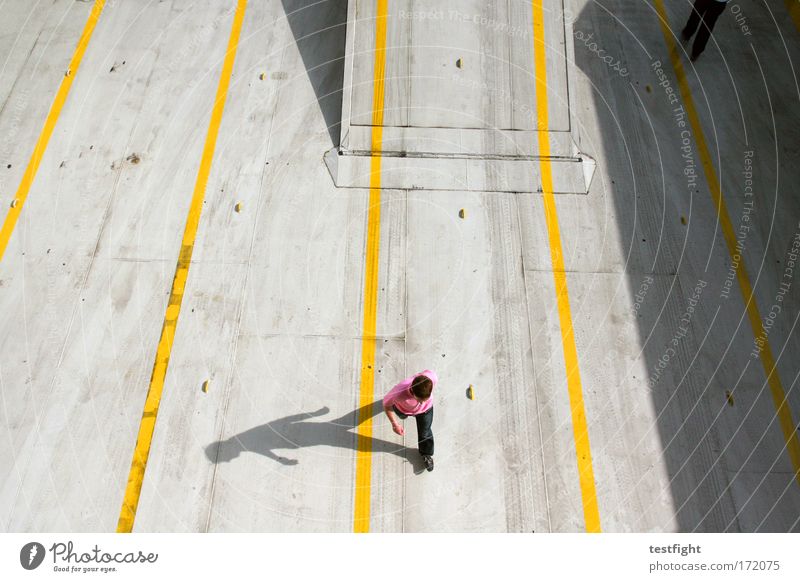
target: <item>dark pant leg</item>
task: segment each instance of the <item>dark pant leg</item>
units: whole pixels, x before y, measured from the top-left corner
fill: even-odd
[[[397,406],[393,406],[393,410],[397,416],[401,419],[405,419],[409,416],[399,411],[396,407]]]
[[[433,406],[429,410],[415,417],[417,425],[419,453],[423,455],[428,455],[432,456],[434,453],[434,439],[432,431],[433,413]]]
[[[715,0],[696,0],[687,22],[682,32],[684,36],[689,37],[695,32],[703,14],[705,13],[711,3],[715,3]]]
[[[702,53],[705,48],[717,19],[726,7],[726,3],[711,0],[708,7],[702,16],[702,20],[692,48],[692,55],[696,56]]]

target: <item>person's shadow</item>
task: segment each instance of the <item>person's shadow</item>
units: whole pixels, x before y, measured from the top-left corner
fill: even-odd
[[[424,471],[423,462],[417,450],[385,440],[360,435],[353,429],[368,419],[380,414],[383,410],[382,401],[378,400],[353,411],[339,418],[324,422],[308,422],[311,418],[325,415],[330,411],[327,406],[313,412],[291,415],[250,429],[222,441],[217,441],[205,447],[205,453],[208,459],[215,464],[229,462],[237,458],[243,452],[257,453],[285,465],[296,465],[299,461],[279,455],[275,451],[281,449],[294,449],[322,445],[352,449],[361,452],[386,453],[393,454],[408,460],[412,464],[415,474]]]

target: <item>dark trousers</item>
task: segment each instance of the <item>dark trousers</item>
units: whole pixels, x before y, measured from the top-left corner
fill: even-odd
[[[426,455],[433,456],[434,452],[434,439],[432,431],[433,411],[433,407],[423,413],[414,416],[416,421],[418,436],[418,444],[420,455]],[[409,416],[401,412],[394,406],[394,411],[402,420]]]
[[[700,25],[700,27],[692,47],[692,56],[697,56],[702,53],[705,48],[712,30],[718,18],[728,4],[714,0],[695,0],[692,11],[686,25],[683,30],[684,37],[690,37]]]

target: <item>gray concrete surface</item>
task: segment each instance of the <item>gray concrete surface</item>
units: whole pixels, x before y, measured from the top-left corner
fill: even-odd
[[[549,2],[545,12],[546,72],[549,85],[547,123],[542,122],[535,113],[536,93],[532,60],[533,28],[531,7],[524,3],[485,3],[468,0],[436,5],[407,1],[389,3],[385,36],[386,62],[384,78],[383,120],[379,152],[372,143],[374,74],[373,49],[377,41],[377,4],[372,0],[355,0],[348,3],[339,147],[329,151],[325,160],[336,186],[343,188],[369,188],[371,156],[382,155],[382,186],[408,190],[427,189],[488,192],[542,192],[538,134],[540,126],[549,130],[555,193],[587,193],[594,170],[594,160],[579,151],[573,133],[569,85],[571,47],[564,39],[572,36],[570,19],[565,17],[561,2]]]
[[[344,47],[348,28],[345,2],[249,1],[136,520],[135,531],[352,531],[368,194],[364,188],[337,188],[323,159],[344,135],[337,123],[355,109],[362,112],[371,100],[372,46],[360,46],[349,86]],[[597,163],[587,195],[568,192],[556,196],[603,531],[800,531],[800,492],[759,359],[752,358],[753,336],[738,285],[721,297],[731,262],[698,161],[697,186],[687,191],[673,109],[650,64],[660,59],[676,91],[668,54],[651,2],[545,1],[552,139],[569,152],[572,142]],[[235,2],[117,1],[107,3],[0,267],[0,529],[4,531],[114,531],[125,486]],[[436,470],[421,473],[413,422],[397,437],[384,417],[376,415],[372,446],[371,531],[583,531],[584,519],[542,196],[536,193],[443,188],[412,163],[401,170],[421,189],[382,191],[375,395],[383,395],[397,380],[431,367],[442,381],[435,392]],[[755,205],[742,253],[762,315],[775,303],[792,241],[798,234],[798,33],[781,4],[736,0],[754,33],[746,37],[729,10],[694,68],[684,62],[734,226],[744,209],[744,151],[752,151]],[[517,107],[526,101],[534,108],[530,3],[443,2],[445,23],[450,11],[512,23],[516,29],[470,23],[443,37],[435,19],[414,18],[422,2],[391,3],[387,128],[424,133],[444,118],[450,130],[530,132]],[[8,209],[92,3],[57,0],[47,6],[8,0],[0,4],[0,207]],[[800,421],[800,283],[795,275],[769,336],[794,420]],[[436,80],[441,62],[465,55],[464,73],[510,89],[507,94],[452,93]],[[656,383],[649,383],[699,282],[706,283],[686,331]],[[678,31],[689,11],[685,2],[668,3],[670,23]],[[625,77],[597,55],[601,49],[625,66]],[[362,107],[341,104],[343,86]],[[375,25],[365,13],[349,26]]]

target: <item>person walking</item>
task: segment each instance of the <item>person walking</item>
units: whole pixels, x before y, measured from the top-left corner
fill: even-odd
[[[695,0],[693,8],[688,20],[681,33],[682,38],[686,41],[690,39],[697,29],[699,24],[699,30],[693,44],[691,54],[691,61],[695,61],[704,50],[718,17],[724,10],[729,0]]]
[[[404,432],[403,426],[395,417],[396,414],[401,420],[413,415],[416,421],[418,437],[418,445],[425,467],[429,471],[433,470],[434,439],[432,431],[433,411],[433,400],[431,394],[438,381],[438,376],[431,370],[425,370],[421,372],[403,380],[392,388],[383,399],[383,407],[395,433],[402,436]]]

